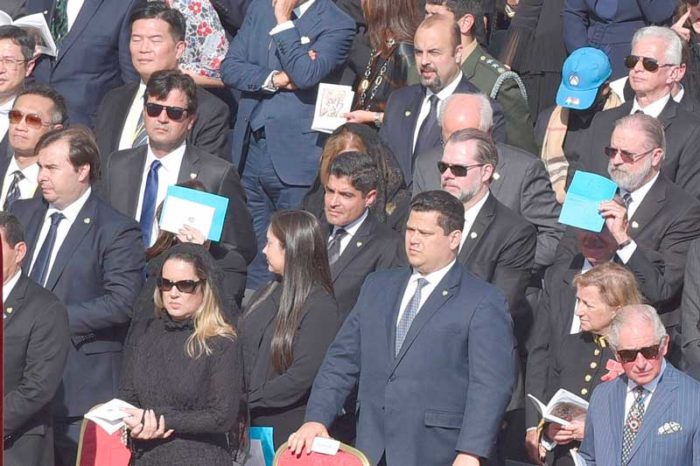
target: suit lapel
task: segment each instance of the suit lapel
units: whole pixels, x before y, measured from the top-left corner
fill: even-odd
[[[54,65],[55,66],[62,60],[68,50],[75,42],[90,22],[92,18],[97,11],[100,5],[105,0],[85,0],[74,23],[65,37],[62,44],[59,48],[59,52]]]
[[[490,191],[497,199],[499,194],[504,183],[503,183],[501,179],[502,173],[506,172],[505,168],[506,164],[505,158],[499,155],[497,164],[493,175],[493,179],[490,186]],[[502,152],[498,150],[499,154]]]
[[[367,245],[372,238],[372,233],[374,232],[376,221],[370,212],[367,217],[358,229],[349,242],[336,262],[331,267],[332,280],[335,282],[342,272]]]
[[[194,149],[188,144],[185,151],[178,175],[178,183],[182,183],[186,181],[197,179],[199,175],[200,163],[200,158]]]
[[[618,377],[615,381],[611,382],[616,384],[609,400],[609,419],[613,445],[619,445],[620,449],[622,446],[622,430],[624,422],[625,410],[626,383],[627,379],[626,377]]]
[[[634,240],[640,234],[651,221],[657,217],[665,204],[666,196],[666,186],[663,178],[663,174],[660,174],[636,210],[634,214],[630,219],[629,223],[630,227],[630,235]]]
[[[389,359],[393,360],[395,356],[395,350],[394,345],[396,334],[396,328],[399,310],[401,305],[402,297],[412,273],[411,268],[403,269],[403,273],[398,274],[391,286],[386,288],[387,303],[391,303],[390,311],[386,313],[387,349],[389,355]]]
[[[658,117],[658,118],[663,124],[666,130],[675,118],[677,113],[677,109],[679,105],[672,99],[674,98],[669,98],[669,100],[662,110]]]
[[[144,145],[135,149],[128,155],[125,156],[130,158],[126,164],[126,170],[127,174],[120,184],[123,186],[123,195],[125,199],[125,203],[126,211],[130,217],[134,218],[138,209],[138,204],[143,174],[147,156],[147,146]]]
[[[27,254],[22,266],[23,271],[28,274],[30,269],[31,263],[38,246],[37,243],[39,234],[41,230],[48,207],[47,201],[41,201],[40,208],[36,210],[34,214],[30,219],[25,226],[25,235],[27,246]]]
[[[573,284],[574,277],[582,270],[584,262],[584,257],[580,254],[578,254],[573,257],[569,268],[565,271],[563,279],[562,295],[561,304],[573,303],[574,307],[568,307],[564,306],[560,311],[561,320],[560,335],[569,335],[573,320],[576,299],[575,288]]]
[[[5,136],[0,143],[0,196],[4,191],[4,180],[8,170],[12,155],[11,156],[10,152],[7,147],[7,132]]]
[[[487,229],[495,217],[496,200],[493,194],[489,194],[487,199],[479,212],[472,225],[469,232],[463,232],[466,237],[460,251],[458,260],[462,264],[468,264],[471,254],[478,249],[478,245],[484,236]]]
[[[7,327],[16,314],[23,309],[23,304],[26,293],[27,283],[27,279],[20,270],[20,275],[16,284],[6,300],[3,304],[4,310],[4,327]]]

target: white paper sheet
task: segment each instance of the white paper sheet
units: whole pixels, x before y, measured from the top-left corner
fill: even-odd
[[[327,133],[331,133],[340,126],[348,122],[342,115],[351,111],[354,94],[352,87],[348,86],[321,83],[319,87],[311,130]]]
[[[136,407],[124,401],[115,398],[86,413],[84,417],[94,422],[106,431],[110,435],[126,425],[122,419],[128,414],[122,409],[127,408],[136,408]]]
[[[204,205],[184,199],[176,197],[170,197],[164,208],[159,226],[159,229],[177,234],[180,229],[185,225],[190,225],[202,233],[206,237],[210,231],[215,212],[213,207]]]

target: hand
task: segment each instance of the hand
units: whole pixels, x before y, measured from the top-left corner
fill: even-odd
[[[348,122],[353,123],[374,123],[375,113],[370,111],[362,110],[356,110],[351,112],[343,114],[343,116]]]
[[[142,440],[159,439],[169,438],[175,430],[172,429],[165,431],[165,421],[162,415],[158,421],[153,410],[146,410],[138,409],[125,408],[124,410],[127,414],[123,421],[131,428],[131,437]]]
[[[479,458],[470,454],[464,453],[458,453],[452,465],[453,466],[479,466],[480,462]]]
[[[549,423],[546,428],[546,436],[551,440],[558,444],[563,445],[569,443],[574,440],[573,432],[569,425],[564,426],[554,423]]]
[[[290,20],[293,9],[296,7],[299,0],[272,0],[272,5],[274,9],[274,13],[278,24],[280,24]]]
[[[583,440],[585,428],[585,420],[573,420],[565,427],[570,430],[575,440],[579,440],[577,441]]]
[[[621,244],[630,239],[627,233],[629,224],[628,226],[627,208],[619,202],[615,200],[601,202],[599,206],[599,212],[605,219],[605,224],[615,240],[616,240],[617,244]]]
[[[685,14],[680,17],[678,21],[671,26],[672,29],[681,36],[682,39],[686,42],[690,42],[690,29],[684,27],[685,23],[689,17],[690,11],[689,9]]]
[[[185,225],[179,229],[176,236],[178,240],[182,243],[187,243],[204,244],[207,239],[200,231],[193,227],[189,225]]]
[[[311,453],[311,448],[314,438],[319,437],[330,438],[326,428],[323,424],[316,422],[306,422],[295,432],[290,435],[288,441],[288,446],[292,453],[299,457],[304,449],[307,455]]]
[[[533,429],[526,433],[525,443],[525,447],[529,457],[537,466],[541,466],[544,464],[543,461],[545,455],[545,451],[544,447],[540,443],[539,438],[539,434],[538,429]]]
[[[298,88],[294,84],[289,77],[286,72],[280,72],[273,76],[272,80],[278,89],[291,90],[297,90]]]

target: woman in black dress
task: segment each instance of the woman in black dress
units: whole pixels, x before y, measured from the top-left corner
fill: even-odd
[[[131,464],[140,466],[157,465],[192,465],[231,466],[231,446],[236,441],[228,435],[236,423],[242,392],[242,364],[237,332],[222,310],[218,286],[220,275],[210,254],[201,245],[179,244],[167,251],[157,282],[158,289],[154,292],[155,312],[154,318],[135,321],[126,346],[124,368],[118,397],[138,407],[127,411],[128,415],[124,419],[128,429],[132,454]]]

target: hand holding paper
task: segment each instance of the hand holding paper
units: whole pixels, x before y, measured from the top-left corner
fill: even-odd
[[[229,200],[224,197],[200,191],[179,186],[169,186],[167,192],[159,222],[160,229],[180,235],[182,229],[185,233],[186,242],[193,242],[197,237],[193,231],[187,231],[187,225],[204,234],[210,241],[220,241]],[[193,239],[187,239],[188,234]]]
[[[103,429],[110,435],[125,426],[123,419],[127,413],[127,409],[136,409],[134,406],[126,402],[115,398],[108,402],[98,406],[85,414],[85,418],[94,422]]]

